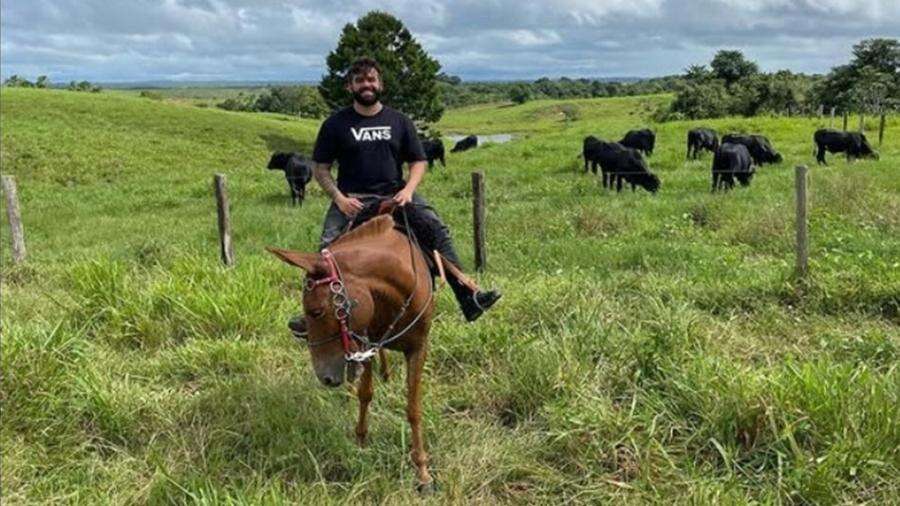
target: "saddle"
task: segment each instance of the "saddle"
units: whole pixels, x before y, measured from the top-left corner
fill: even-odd
[[[394,228],[413,240],[418,245],[424,256],[433,276],[438,274],[434,259],[433,252],[436,248],[436,233],[441,224],[420,211],[414,205],[400,206],[389,197],[369,203],[352,219],[344,233],[345,233],[358,227],[375,217],[382,215],[391,215],[395,224]]]
[[[401,207],[389,197],[373,202],[365,206],[354,218],[349,224],[345,233],[356,228],[374,217],[386,214],[391,215],[394,221],[396,230],[411,238],[413,243],[417,244],[422,252],[434,282],[438,278],[446,281],[445,272],[473,291],[477,291],[477,285],[461,271],[461,269],[438,253],[437,240],[441,233],[442,224],[429,213],[424,212],[411,203]]]

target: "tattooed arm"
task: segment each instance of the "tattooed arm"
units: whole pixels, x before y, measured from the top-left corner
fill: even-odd
[[[342,213],[347,216],[353,216],[363,208],[362,202],[355,198],[349,198],[340,191],[331,173],[331,163],[317,163],[313,173],[316,180],[325,193],[329,195]]]

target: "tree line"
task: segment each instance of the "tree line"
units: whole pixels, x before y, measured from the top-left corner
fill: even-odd
[[[839,111],[879,114],[897,107],[900,102],[900,46],[897,39],[876,38],[864,40],[853,46],[853,57],[849,63],[835,67],[826,75],[804,75],[782,70],[772,73],[761,73],[756,63],[746,59],[740,51],[728,50],[719,51],[708,65],[693,65],[677,80],[675,98],[669,106],[657,112],[656,119],[662,121],[668,120],[713,118],[731,115],[752,116],[759,114],[812,114],[833,108]]]
[[[36,88],[43,89],[53,87],[47,75],[39,75],[34,82],[31,81],[18,75],[14,75],[3,81],[3,86],[8,87]],[[102,91],[102,87],[87,81],[83,81],[77,82],[73,80],[68,85],[62,88],[71,91],[75,91],[98,92]]]

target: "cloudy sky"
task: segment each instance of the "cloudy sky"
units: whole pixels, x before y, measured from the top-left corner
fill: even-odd
[[[54,82],[81,79],[104,82],[150,80],[317,80],[323,73],[325,56],[336,44],[343,25],[376,8],[397,15],[447,72],[468,79],[532,79],[544,76],[600,77],[627,76],[647,77],[678,73],[691,63],[707,63],[718,48],[741,49],[765,70],[788,69],[805,72],[823,72],[848,60],[852,44],[866,37],[900,35],[900,0],[548,0],[531,2],[518,0],[301,0],[261,1],[239,0],[5,0],[0,3],[0,75],[18,74],[30,78],[47,73]]]

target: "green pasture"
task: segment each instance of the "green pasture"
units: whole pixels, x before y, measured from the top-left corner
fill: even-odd
[[[357,404],[348,391],[318,386],[305,350],[290,337],[284,323],[298,308],[301,275],[264,251],[266,245],[314,250],[328,200],[313,183],[303,208],[291,208],[283,175],[264,168],[272,150],[310,151],[319,122],[271,114],[235,113],[115,93],[94,94],[5,88],[0,93],[0,168],[17,179],[29,256],[24,264],[12,265],[6,217],[1,234],[2,350],[2,496],[5,504],[319,504],[669,503],[676,504],[898,504],[900,490],[900,116],[889,117],[880,159],[851,163],[832,155],[829,167],[814,166],[812,133],[829,118],[763,117],[650,124],[651,114],[668,96],[493,104],[448,111],[438,126],[443,133],[513,133],[514,140],[448,156],[448,167],[431,170],[420,189],[450,225],[465,265],[472,267],[471,171],[484,170],[487,190],[488,269],[478,280],[505,293],[499,305],[475,324],[464,324],[448,289],[440,294],[425,377],[424,426],[438,493],[420,498],[409,461],[401,360],[395,357],[391,382],[376,382],[368,449],[358,449],[352,436]],[[761,169],[749,188],[710,193],[710,156],[686,162],[685,132],[698,125],[767,134],[786,162]],[[659,194],[603,191],[597,179],[582,172],[581,139],[588,134],[616,140],[629,128],[655,128],[658,148],[648,162],[663,182]],[[801,281],[793,276],[794,165],[810,165],[810,277]],[[228,270],[219,263],[212,176],[219,171],[228,177],[237,265]],[[875,145],[876,117],[865,125]]]

